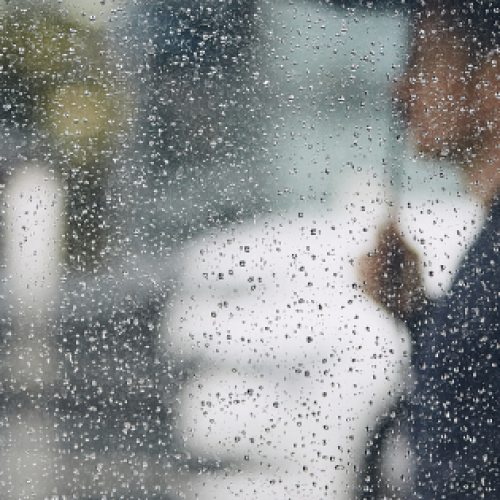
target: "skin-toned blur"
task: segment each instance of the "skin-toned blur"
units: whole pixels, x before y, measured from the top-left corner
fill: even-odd
[[[487,203],[497,190],[487,186],[493,183],[497,186],[494,178],[495,168],[486,173],[487,164],[497,163],[499,73],[497,67],[497,53],[477,58],[471,56],[462,35],[450,26],[449,20],[434,14],[415,23],[411,56],[406,70],[395,89],[395,99],[399,103],[412,147],[427,158],[438,157],[447,157],[463,169],[472,189],[476,189],[476,195]]]
[[[406,71],[396,89],[396,96],[401,105],[409,129],[411,142],[418,151],[431,156],[457,155],[461,157],[464,151],[471,146],[470,102],[472,95],[472,81],[468,67],[469,59],[462,49],[460,39],[457,35],[440,25],[435,18],[428,18],[417,23],[413,43],[413,51]]]

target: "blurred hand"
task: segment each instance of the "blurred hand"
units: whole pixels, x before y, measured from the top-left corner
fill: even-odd
[[[379,233],[377,249],[361,258],[359,262],[359,273],[365,292],[386,309],[402,320],[408,319],[415,310],[421,307],[425,299],[423,291],[418,254],[405,243],[395,225],[391,224]]]

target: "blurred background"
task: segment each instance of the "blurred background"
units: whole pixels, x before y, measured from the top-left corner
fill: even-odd
[[[12,0],[1,5],[0,177],[2,205],[1,290],[0,482],[3,498],[161,499],[284,498],[405,498],[412,476],[405,438],[384,441],[384,463],[367,466],[366,450],[384,428],[402,428],[393,415],[409,378],[409,342],[404,329],[363,297],[356,285],[354,260],[373,245],[376,230],[390,218],[399,218],[422,257],[428,292],[437,295],[446,290],[466,242],[482,224],[474,201],[461,194],[460,180],[444,166],[426,165],[407,148],[390,92],[408,57],[408,11],[404,3],[255,0],[105,0],[28,2]],[[257,299],[254,293],[254,280],[263,287]]]

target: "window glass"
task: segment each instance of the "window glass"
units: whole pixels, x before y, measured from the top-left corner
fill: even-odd
[[[0,480],[3,498],[167,499],[292,498],[404,498],[412,493],[418,472],[412,453],[408,396],[417,378],[408,324],[371,298],[360,276],[360,259],[376,248],[381,229],[395,223],[415,253],[429,304],[449,294],[460,263],[490,216],[443,154],[429,157],[412,147],[398,85],[414,66],[412,16],[406,2],[336,2],[313,0],[231,0],[50,1],[35,3],[21,0],[3,3],[0,12],[0,177],[2,209],[0,353],[1,357]],[[493,130],[496,117],[469,130]]]

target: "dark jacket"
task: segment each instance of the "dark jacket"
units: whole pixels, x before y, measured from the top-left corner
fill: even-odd
[[[500,386],[499,381],[500,341],[500,201],[496,200],[491,209],[483,230],[472,244],[458,271],[450,291],[440,300],[427,306],[409,325],[414,334],[414,364],[417,374],[412,404],[411,421],[415,443],[417,475],[417,498],[428,499],[500,498]]]

